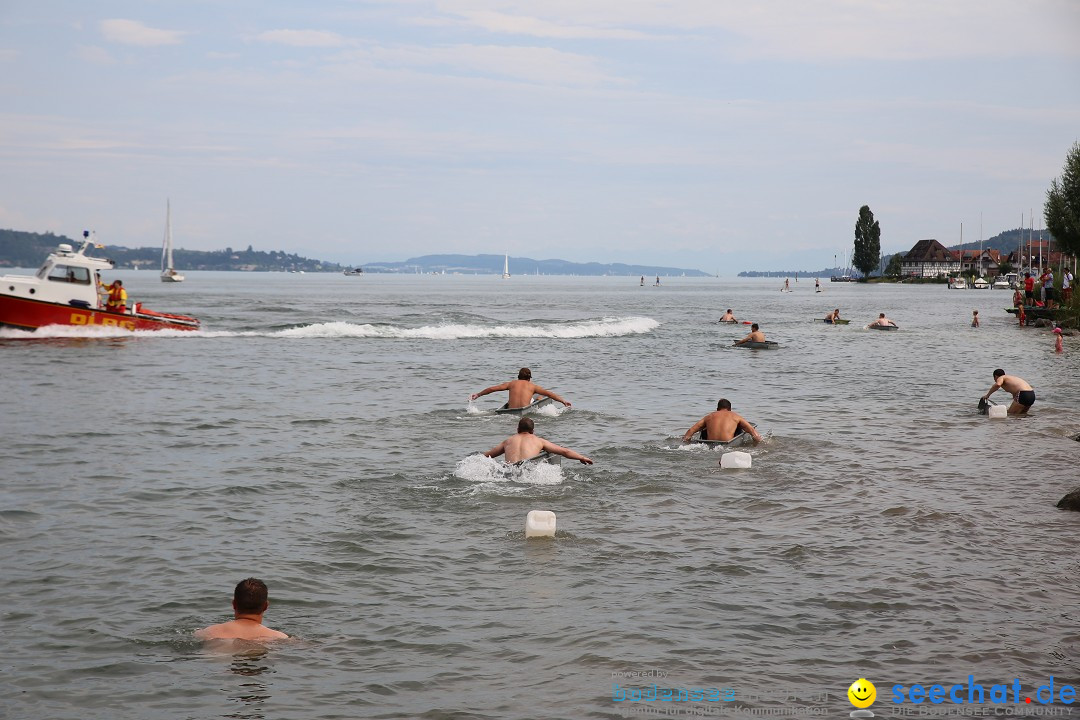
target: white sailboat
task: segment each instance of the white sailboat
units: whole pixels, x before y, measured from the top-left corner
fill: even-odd
[[[502,277],[504,279],[508,279],[511,277],[508,270],[508,255],[504,255],[504,271]]]
[[[174,267],[172,245],[171,218],[171,210],[169,201],[167,199],[167,218],[163,246],[161,282],[183,282],[185,277],[176,271]]]

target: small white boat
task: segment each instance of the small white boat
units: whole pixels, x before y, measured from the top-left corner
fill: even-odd
[[[1011,283],[1005,278],[999,275],[992,284],[992,289],[1011,289]]]
[[[950,280],[948,286],[951,289],[967,289],[967,284],[965,280],[961,277],[957,277]]]
[[[990,284],[984,277],[980,277],[973,281],[973,287],[976,289],[990,289]]]
[[[354,269],[347,269],[344,271],[344,275],[349,276],[363,276],[363,271],[361,267],[357,267]]]
[[[165,233],[163,243],[161,281],[169,283],[183,282],[186,277],[175,270],[173,259],[171,223],[171,210],[169,201],[167,199],[167,216]]]

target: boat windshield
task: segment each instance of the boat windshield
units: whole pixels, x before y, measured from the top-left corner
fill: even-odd
[[[91,283],[89,269],[84,267],[72,266],[58,264],[53,266],[48,275],[47,279],[54,282],[66,282],[87,285]]]

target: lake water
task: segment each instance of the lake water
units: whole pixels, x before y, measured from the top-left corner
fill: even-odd
[[[0,602],[5,640],[0,667],[0,718],[616,718],[652,713],[847,717],[847,686],[862,676],[877,685],[876,714],[895,715],[891,686],[1022,683],[1019,717],[1057,709],[1022,702],[1053,676],[1058,687],[1080,679],[1076,540],[1080,517],[1053,504],[1077,484],[1080,341],[1066,337],[1066,354],[1055,356],[1048,331],[1015,326],[1006,291],[950,291],[943,287],[824,283],[821,295],[804,279],[782,294],[779,280],[662,278],[661,287],[639,287],[638,278],[429,276],[190,273],[184,285],[164,286],[153,272],[118,272],[133,298],[153,309],[197,315],[205,325],[198,333],[1,332]],[[469,393],[513,378],[521,365],[574,406],[536,416],[538,434],[596,460],[508,473],[495,461],[470,457],[512,434],[516,418],[490,414],[505,394],[468,402]],[[268,582],[272,601],[265,623],[297,638],[264,651],[210,652],[191,636],[196,628],[228,619],[234,583],[253,574]],[[766,436],[749,470],[720,470],[719,451],[680,445],[679,437],[724,396]],[[1028,379],[1039,395],[1030,417],[991,421],[974,411],[997,366]],[[714,324],[728,306],[782,345],[775,352],[731,348],[748,328]],[[654,684],[662,688],[718,689],[724,699],[664,703],[624,699]],[[530,509],[553,509],[560,527],[556,538],[524,540],[524,517]],[[863,329],[880,311],[898,322],[897,333]],[[835,306],[853,324],[833,327],[811,321]],[[975,307],[984,325],[968,327]]]

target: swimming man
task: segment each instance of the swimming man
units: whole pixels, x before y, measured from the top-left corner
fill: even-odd
[[[573,451],[550,442],[533,434],[534,424],[532,418],[524,417],[519,420],[517,433],[483,454],[492,458],[505,454],[505,461],[511,464],[536,457],[544,451],[578,461],[584,464],[594,464],[591,459]]]
[[[718,322],[725,323],[734,323],[738,321],[733,314],[731,309],[728,309]]]
[[[750,434],[754,440],[755,445],[763,439],[753,426],[739,414],[732,411],[730,401],[722,398],[717,405],[717,410],[706,415],[691,427],[683,436],[683,442],[688,442],[695,433],[702,431],[701,440],[729,441],[734,438],[738,429]]]
[[[833,311],[827,313],[824,319],[826,323],[834,323],[840,319],[840,312],[838,308]]]
[[[242,581],[236,586],[232,603],[234,611],[234,620],[210,626],[195,632],[195,637],[203,640],[234,639],[257,641],[288,639],[287,634],[265,627],[262,623],[262,618],[268,607],[268,590],[266,584],[255,578],[249,578]]]
[[[887,318],[884,313],[879,313],[878,319],[872,323],[872,325],[887,326],[896,326],[896,323],[890,319]]]
[[[481,396],[500,391],[508,391],[509,395],[506,407],[510,409],[516,409],[528,407],[532,403],[534,394],[547,396],[561,403],[568,408],[572,404],[556,394],[541,387],[531,382],[531,370],[526,367],[519,369],[518,379],[487,388],[470,396],[473,401]]]
[[[765,337],[764,333],[760,331],[757,323],[753,323],[751,326],[751,333],[749,334],[741,340],[735,341],[734,345],[741,345],[750,342],[765,342]]]
[[[994,383],[987,393],[983,396],[983,400],[988,400],[990,395],[999,389],[1003,389],[1013,395],[1014,400],[1008,409],[1008,414],[1013,415],[1026,414],[1035,401],[1035,394],[1032,387],[1024,380],[1016,376],[1006,375],[1003,369],[997,369],[993,371]]]

